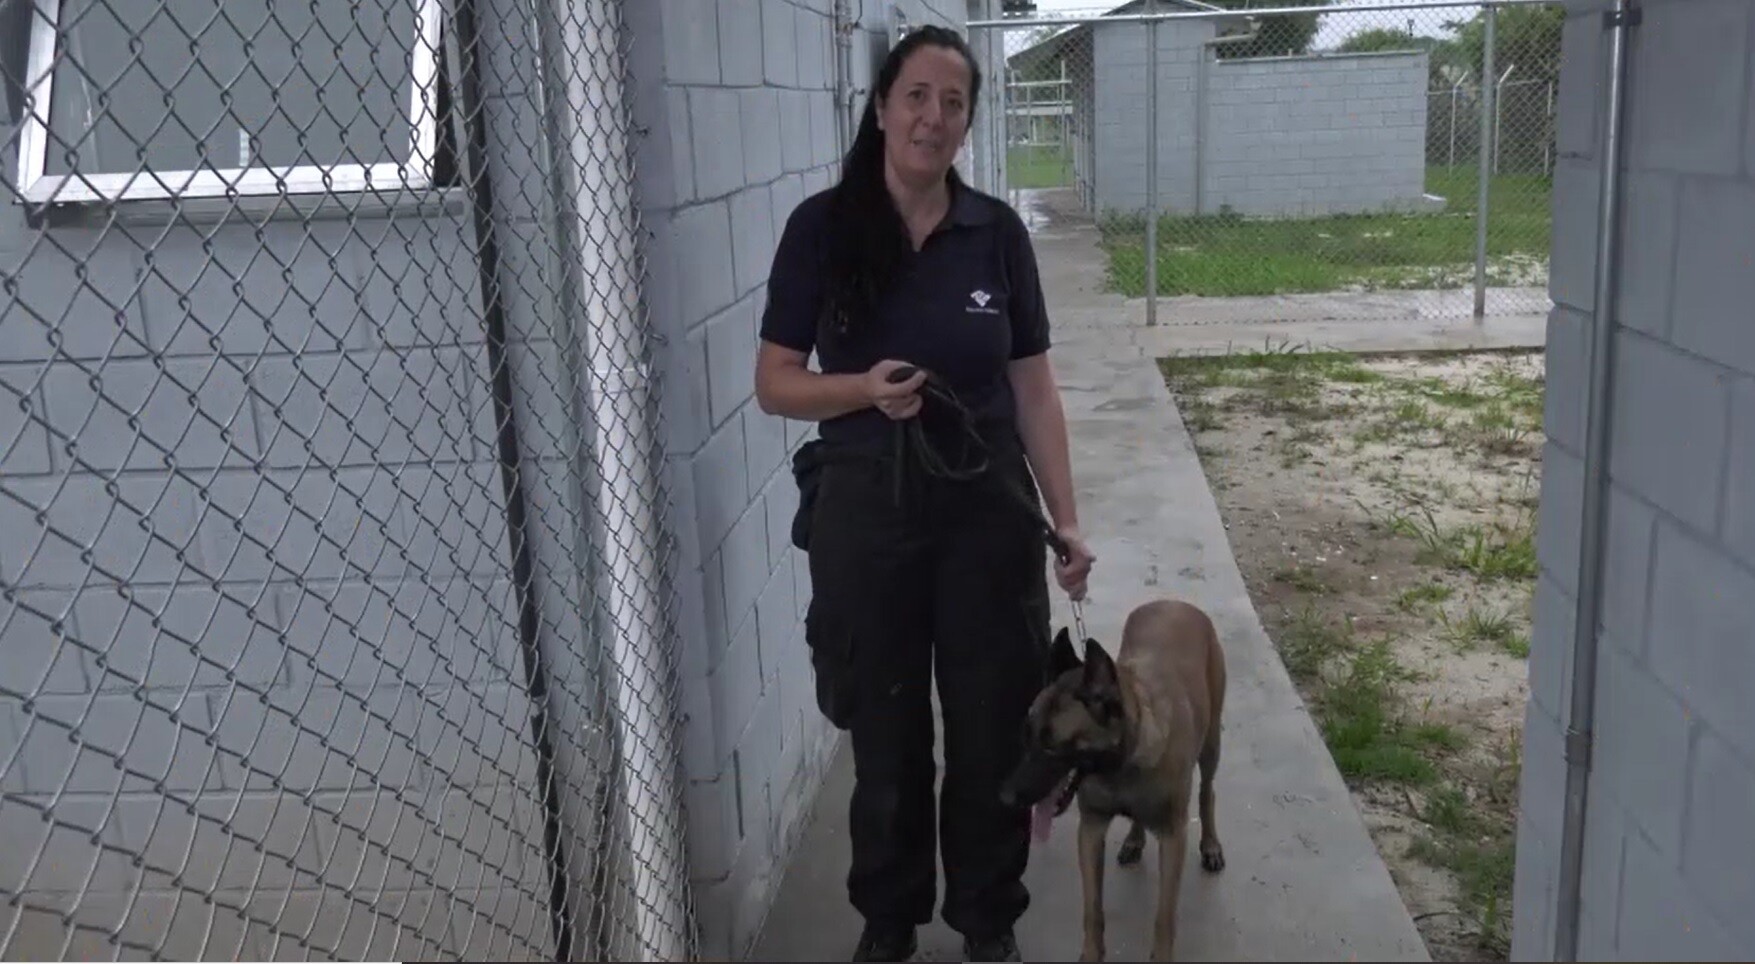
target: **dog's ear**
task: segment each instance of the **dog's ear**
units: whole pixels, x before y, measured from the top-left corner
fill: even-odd
[[[1050,678],[1057,678],[1068,670],[1080,668],[1080,660],[1067,629],[1063,626],[1057,634],[1051,647],[1050,658]]]
[[[1094,639],[1086,639],[1085,644],[1084,673],[1084,686],[1088,691],[1100,693],[1112,692],[1119,689],[1119,683],[1117,669],[1112,659]]]

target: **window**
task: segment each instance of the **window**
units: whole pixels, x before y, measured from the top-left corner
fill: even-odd
[[[25,200],[33,203],[350,193],[428,188],[441,183],[453,166],[442,153],[440,0],[23,0],[34,4],[24,89],[34,100],[20,127],[19,184]]]

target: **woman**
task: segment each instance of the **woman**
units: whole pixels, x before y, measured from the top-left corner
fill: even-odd
[[[1030,901],[1022,882],[1030,845],[1028,813],[1002,805],[997,788],[1018,757],[1025,710],[1045,679],[1050,630],[1044,562],[1049,524],[1069,551],[1054,571],[1063,590],[1080,600],[1093,559],[1079,532],[1063,411],[1048,357],[1048,321],[1031,243],[1021,219],[1007,204],[965,186],[951,165],[969,130],[982,79],[969,49],[955,32],[928,26],[907,34],[884,62],[838,185],[804,200],[788,219],[773,261],[755,376],[756,397],[764,412],[819,423],[821,467],[802,504],[813,587],[806,632],[818,678],[819,707],[851,735],[857,778],[851,801],[849,898],[867,921],[853,960],[905,960],[916,951],[915,927],[931,920],[937,878],[935,836],[941,837],[946,880],[944,920],[964,935],[967,960],[1019,960],[1012,927]],[[935,828],[932,684],[935,667],[945,725],[945,775]],[[966,415],[981,442],[971,450],[959,419]],[[805,367],[814,349],[823,371]]]

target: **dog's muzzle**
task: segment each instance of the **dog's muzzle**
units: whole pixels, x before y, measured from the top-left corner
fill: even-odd
[[[1037,751],[1029,752],[1001,787],[1000,798],[1007,806],[1029,808],[1051,800],[1057,815],[1069,808],[1083,777],[1082,770],[1063,757],[1050,756]]]
[[[1084,770],[1074,767],[1061,780],[1055,791],[1053,805],[1053,813],[1057,817],[1065,813],[1074,800],[1084,777]]]

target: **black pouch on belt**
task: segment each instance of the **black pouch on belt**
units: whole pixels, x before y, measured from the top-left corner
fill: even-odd
[[[809,551],[810,525],[820,481],[825,443],[820,439],[814,439],[802,445],[794,454],[792,460],[792,471],[799,494],[799,502],[791,523],[790,535],[792,544],[800,550]]]

